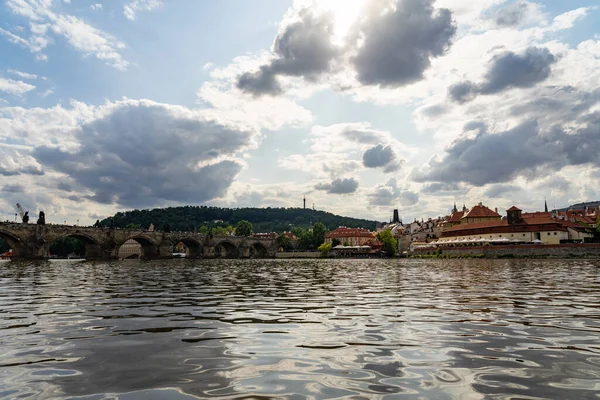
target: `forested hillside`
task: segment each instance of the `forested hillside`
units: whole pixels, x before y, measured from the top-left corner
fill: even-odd
[[[118,213],[99,222],[103,226],[111,226],[123,228],[130,224],[138,224],[145,229],[152,223],[160,231],[167,223],[172,230],[187,231],[196,230],[202,226],[235,226],[240,220],[246,220],[252,223],[254,232],[280,232],[288,231],[293,227],[308,228],[319,222],[323,223],[329,231],[339,226],[356,227],[361,227],[374,230],[378,222],[375,221],[345,217],[322,211],[298,208],[240,208],[236,209],[201,206],[185,206],[148,210],[136,210]]]

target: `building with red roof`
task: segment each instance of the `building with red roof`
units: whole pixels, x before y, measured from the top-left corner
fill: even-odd
[[[481,222],[494,221],[502,220],[502,216],[496,211],[492,210],[480,202],[467,211],[461,216],[460,220],[461,224],[468,224]]]
[[[376,234],[366,229],[362,228],[348,228],[344,226],[341,226],[330,232],[326,233],[325,238],[325,243],[330,244],[334,238],[339,240],[341,244],[345,244],[351,246],[360,246],[365,245],[376,237]]]
[[[498,219],[458,225],[447,228],[442,234],[442,239],[467,240],[502,240],[507,239],[514,242],[531,242],[540,241],[546,244],[558,244],[570,241],[581,241],[594,236],[590,228],[584,225],[555,218],[547,213],[528,213],[524,215],[520,209],[514,206],[507,210],[507,217],[503,219]]]

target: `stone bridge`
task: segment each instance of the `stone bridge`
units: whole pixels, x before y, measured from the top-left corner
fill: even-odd
[[[246,237],[226,236],[222,237],[188,232],[154,232],[138,230],[99,228],[48,224],[44,225],[4,222],[0,222],[0,236],[13,248],[13,258],[26,258],[39,259],[48,257],[50,247],[59,239],[67,237],[74,237],[84,242],[86,246],[86,259],[117,259],[120,246],[130,239],[137,241],[142,247],[142,258],[146,259],[167,258],[172,258],[174,245],[182,241],[188,249],[187,256],[191,258],[261,258],[274,257],[278,249],[275,240]]]

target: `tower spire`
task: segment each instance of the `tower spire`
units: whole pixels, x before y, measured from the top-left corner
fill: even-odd
[[[547,213],[548,212],[548,208],[546,198],[544,202],[545,204],[545,212]]]
[[[303,209],[306,209],[306,198],[304,195],[303,202]]]

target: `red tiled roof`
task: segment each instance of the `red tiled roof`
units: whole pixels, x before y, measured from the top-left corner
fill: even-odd
[[[448,221],[449,222],[455,222],[459,223],[461,218],[463,217],[464,213],[463,211],[458,211],[452,213]]]
[[[481,205],[481,203],[471,208],[462,218],[472,218],[493,217],[502,217],[498,213],[492,210],[485,206]]]
[[[330,232],[326,233],[325,238],[338,238],[359,237],[366,237],[373,238],[374,234],[368,230],[363,228],[353,228],[339,227],[334,230]]]
[[[511,208],[507,209],[507,211],[522,211],[522,210],[513,205]]]
[[[552,213],[550,212],[538,212],[528,213],[526,212],[521,214],[523,219],[536,218],[543,217],[548,218],[552,218]]]
[[[566,226],[563,226],[562,221],[559,221],[543,217],[545,218],[531,218],[524,220],[518,224],[509,225],[507,220],[499,220],[457,225],[447,229],[442,234],[442,236],[451,236],[457,232],[464,232],[464,235],[479,234],[472,231],[481,230],[487,230],[502,233],[522,230],[526,231],[557,230],[566,231]]]

